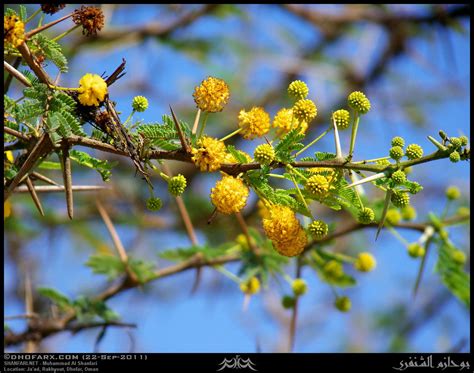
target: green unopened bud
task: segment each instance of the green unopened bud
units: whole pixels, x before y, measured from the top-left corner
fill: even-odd
[[[395,184],[402,184],[406,182],[406,175],[403,171],[399,170],[397,170],[392,174],[391,178]]]
[[[294,280],[293,281],[291,285],[293,292],[295,296],[299,296],[304,295],[307,291],[307,284],[305,280],[299,278]]]
[[[391,200],[395,207],[404,207],[408,205],[409,205],[410,199],[408,193],[404,192],[393,192],[392,197],[391,195]]]
[[[416,219],[417,214],[416,210],[413,206],[409,205],[404,207],[401,210],[401,212],[403,220],[410,221]]]
[[[344,296],[342,297],[338,297],[335,302],[335,306],[339,311],[344,312],[348,312],[351,308],[351,301],[348,297]]]
[[[294,307],[295,303],[295,299],[294,297],[289,295],[285,295],[282,299],[282,306],[286,309],[290,309]]]
[[[415,159],[420,158],[423,156],[423,150],[421,146],[417,144],[411,144],[407,146],[406,150],[406,154],[407,158],[411,160]]]
[[[399,223],[402,217],[400,213],[397,209],[395,209],[391,208],[393,209],[388,209],[385,219],[386,222],[391,225],[395,225]]]
[[[459,188],[455,186],[450,186],[446,189],[445,193],[446,197],[450,200],[455,200],[460,198],[461,194],[461,192]]]
[[[360,114],[365,114],[370,110],[371,106],[369,99],[365,96],[365,94],[359,91],[356,91],[351,93],[348,97],[348,105]]]
[[[468,137],[463,135],[464,136],[460,136],[459,139],[461,141],[461,145],[464,146],[466,146],[467,145],[469,141]]]
[[[316,238],[320,239],[326,236],[328,232],[328,226],[324,221],[320,220],[317,220],[312,222],[309,226],[309,230],[312,235]]]
[[[455,163],[459,162],[461,158],[459,152],[455,151],[453,151],[449,156],[449,160],[453,163]]]
[[[143,96],[136,96],[133,98],[132,105],[133,110],[138,111],[136,112],[141,112],[145,111],[148,107],[148,100]]]
[[[184,192],[187,185],[187,181],[185,177],[183,175],[179,174],[175,176],[170,178],[168,182],[168,189],[169,193],[176,197],[181,195]]]
[[[397,137],[392,138],[391,143],[392,146],[395,146],[404,147],[405,143],[405,140],[401,137],[399,136],[395,136]]]
[[[335,111],[332,116],[334,122],[335,122],[338,129],[343,130],[348,128],[350,124],[350,115],[349,111],[342,109]]]
[[[460,265],[464,265],[465,264],[467,259],[466,256],[466,255],[463,251],[459,250],[454,250],[452,254],[452,257],[455,262]]]
[[[292,82],[291,82],[288,87],[288,94],[292,97],[298,100],[300,99],[304,99],[308,96],[309,90],[305,82],[304,82],[300,80],[296,80]]]
[[[343,267],[341,263],[335,260],[330,260],[324,265],[323,269],[324,273],[328,278],[332,280],[336,280],[340,278],[344,275],[344,272]]]
[[[457,148],[461,147],[461,140],[459,138],[455,137],[451,137],[449,140],[451,144],[454,149],[459,149]]]
[[[274,160],[275,156],[275,152],[273,147],[269,144],[262,144],[257,146],[254,152],[254,157],[257,162],[264,165],[268,165]]]
[[[369,224],[373,221],[375,217],[375,213],[374,212],[371,208],[366,207],[359,211],[358,217],[358,221],[362,224]]]
[[[147,201],[146,205],[149,211],[157,211],[161,209],[163,204],[161,199],[157,197],[150,197]]]
[[[425,250],[423,246],[418,243],[412,243],[410,244],[409,244],[407,249],[408,253],[412,258],[416,258],[423,257],[425,253]]]
[[[399,146],[392,146],[394,147],[390,148],[389,153],[390,157],[395,160],[398,160],[402,158],[404,154],[403,148]]]

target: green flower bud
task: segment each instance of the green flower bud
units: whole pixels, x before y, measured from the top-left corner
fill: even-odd
[[[411,167],[405,167],[402,171],[407,175],[412,173],[413,172],[413,168]]]
[[[150,197],[147,201],[146,205],[149,211],[157,211],[161,209],[163,204],[161,199],[157,197]]]
[[[409,193],[414,194],[416,194],[422,190],[423,190],[423,186],[422,186],[417,182],[412,182],[410,186],[409,187]]]
[[[392,137],[391,144],[393,146],[398,146],[403,148],[405,144],[405,140],[401,137],[397,136],[393,138]]]
[[[412,243],[410,244],[409,244],[407,249],[408,253],[412,258],[416,258],[423,257],[425,253],[425,250],[423,246],[418,243]]]
[[[417,144],[411,144],[407,146],[406,150],[406,154],[407,158],[411,160],[415,159],[420,158],[423,156],[423,150],[421,146]]]
[[[262,144],[257,146],[254,152],[254,157],[257,162],[264,165],[268,165],[274,160],[275,156],[275,152],[273,147],[269,144]]]
[[[308,96],[309,90],[305,82],[304,82],[300,80],[296,80],[292,82],[291,82],[288,87],[288,92],[289,96],[294,98],[298,100],[300,99],[304,99]]]
[[[344,312],[348,312],[351,308],[351,302],[349,298],[345,296],[341,297],[338,297],[335,302],[335,306],[339,311]]]
[[[183,175],[179,174],[175,176],[170,178],[168,182],[168,189],[169,193],[176,197],[181,195],[184,192],[187,185],[187,181],[185,177]]]
[[[291,285],[293,292],[295,296],[299,296],[304,295],[307,291],[307,284],[305,280],[299,278],[294,280],[293,281]]]
[[[405,192],[401,192],[397,191],[395,193],[394,191],[391,197],[391,200],[394,206],[399,207],[401,208],[406,206],[409,205],[410,199],[409,194]]]
[[[461,158],[459,152],[455,151],[453,151],[449,156],[449,160],[453,163],[455,163],[459,162]]]
[[[402,184],[406,182],[406,175],[403,171],[399,170],[397,170],[392,174],[391,178],[395,183],[396,184]]]
[[[458,208],[457,213],[460,216],[464,217],[468,217],[470,214],[470,208],[468,207],[462,206]]]
[[[404,154],[403,148],[399,146],[392,146],[394,147],[390,148],[389,153],[390,157],[395,160],[398,160],[402,158]]]
[[[356,91],[351,93],[348,97],[348,105],[360,114],[365,114],[370,110],[371,106],[370,102],[366,96],[365,95],[365,94],[359,91]]]
[[[371,208],[366,207],[359,211],[358,216],[358,221],[362,224],[369,224],[373,221],[375,217],[375,213],[374,212]]]
[[[410,221],[415,219],[417,215],[416,209],[413,206],[409,205],[404,207],[401,210],[401,212],[403,220]]]
[[[349,111],[342,109],[335,111],[332,116],[334,122],[335,122],[338,129],[343,130],[348,128],[350,124],[350,115]]]
[[[317,220],[312,222],[309,226],[309,230],[312,235],[316,238],[320,239],[326,236],[328,232],[328,226],[324,221],[320,220]]]
[[[335,260],[330,260],[324,265],[323,270],[325,274],[329,279],[336,280],[340,278],[344,275],[344,272],[343,267],[341,263]]]
[[[461,143],[462,145],[460,138],[455,137],[451,137],[449,140],[451,144],[454,149],[459,149],[457,148],[461,147]]]
[[[460,198],[461,194],[461,192],[459,188],[455,186],[450,186],[446,189],[445,193],[446,197],[450,200],[455,200]]]
[[[402,217],[399,211],[396,209],[390,208],[392,209],[388,209],[386,215],[385,220],[388,224],[393,225],[395,225],[399,223]]]
[[[467,145],[469,140],[467,136],[460,136],[459,139],[461,143],[461,146],[465,146]]]
[[[148,107],[148,100],[143,96],[136,96],[133,98],[132,105],[133,110],[138,111],[136,112],[141,112],[145,111]]]
[[[286,309],[290,309],[294,307],[295,303],[295,299],[294,297],[289,295],[285,295],[282,299],[282,306]]]
[[[466,255],[463,251],[459,250],[454,250],[452,253],[452,257],[455,262],[460,265],[464,265],[465,264],[467,259],[466,256]]]

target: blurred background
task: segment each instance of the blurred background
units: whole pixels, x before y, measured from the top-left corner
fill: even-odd
[[[361,119],[355,153],[356,160],[386,156],[393,136],[403,136],[408,144],[419,143],[427,154],[435,149],[425,136],[436,136],[441,128],[450,136],[469,135],[470,32],[469,5],[201,5],[101,5],[106,24],[96,37],[84,37],[79,29],[60,41],[69,60],[69,72],[61,76],[60,85],[74,88],[85,73],[110,74],[125,58],[126,74],[109,89],[123,120],[130,114],[132,97],[140,94],[149,98],[149,110],[134,115],[134,120],[159,123],[171,104],[178,118],[192,124],[196,110],[192,95],[195,87],[209,75],[225,79],[231,90],[231,100],[222,113],[210,115],[205,132],[219,138],[236,129],[238,111],[261,105],[273,117],[280,108],[291,105],[285,89],[296,78],[306,82],[319,113],[311,125],[305,141],[309,142],[328,126],[331,112],[344,107],[348,93],[361,89],[371,101],[372,110]],[[359,285],[341,291],[352,299],[352,310],[346,314],[334,309],[331,288],[306,267],[301,275],[309,284],[309,292],[301,298],[295,346],[295,352],[469,352],[470,311],[446,290],[434,270],[437,255],[430,255],[416,299],[412,292],[420,262],[409,257],[403,244],[385,229],[374,242],[375,230],[363,230],[334,241],[334,250],[350,253],[370,250],[377,259],[377,270],[366,274],[354,273]],[[278,352],[286,350],[290,312],[280,307],[281,296],[292,292],[287,282],[274,280],[243,309],[244,296],[236,283],[211,268],[204,268],[198,290],[191,294],[195,278],[194,270],[180,273],[118,295],[107,303],[126,322],[138,324],[135,329],[109,328],[98,347],[101,352]],[[90,193],[75,194],[75,220],[68,220],[63,193],[41,194],[46,216],[41,218],[28,194],[16,194],[11,198],[12,213],[4,222],[4,316],[25,313],[25,275],[30,273],[34,289],[39,286],[52,287],[72,298],[106,289],[106,277],[94,274],[84,264],[92,254],[114,251],[113,244]],[[149,194],[146,184],[136,176],[131,160],[79,147],[98,158],[118,161],[109,184],[111,190],[99,196],[115,225],[127,251],[162,268],[170,264],[156,255],[164,250],[191,245],[172,198],[167,194],[166,185],[156,174],[152,177],[156,195],[162,198],[165,206],[158,212],[147,211],[145,204]],[[208,195],[219,175],[198,173],[193,165],[168,161],[172,174],[183,173],[189,181],[184,198],[201,244],[217,245],[235,239],[241,232],[233,217],[218,216],[209,227],[207,221],[213,209]],[[469,163],[442,160],[415,166],[409,179],[420,182],[425,189],[411,199],[418,212],[416,221],[425,222],[430,211],[440,213],[445,205],[444,191],[448,185],[456,185],[463,191],[459,205],[470,205]],[[92,352],[100,330],[92,329],[73,334],[66,332],[47,337],[39,347],[44,352]],[[351,215],[318,207],[315,213],[338,228],[351,223]],[[470,227],[463,225],[450,228],[451,240],[469,255]],[[79,166],[73,169],[74,184],[104,184],[98,173]],[[256,196],[252,193],[244,213],[249,225],[262,229],[256,206]],[[247,142],[237,135],[227,142],[252,154],[262,139]],[[327,136],[304,155],[317,151],[334,151],[333,136]],[[70,19],[45,32],[54,37],[73,26]],[[35,300],[35,312],[49,312],[49,303],[39,296]],[[7,321],[13,332],[25,329],[24,319]],[[76,6],[68,5],[59,14],[45,17],[44,24],[74,10]],[[420,233],[404,230],[399,232],[409,243],[418,239]],[[370,186],[364,189],[369,198],[380,199],[383,195]],[[340,133],[345,153],[349,147],[350,131]],[[61,171],[43,170],[46,175],[60,182]],[[21,97],[20,86],[12,85],[12,97]],[[231,262],[225,267],[236,274],[240,264]],[[38,5],[27,5],[28,15],[38,9]],[[46,66],[53,77],[58,73],[54,66]],[[294,262],[290,262],[287,273],[294,274]],[[7,350],[20,351],[21,345]]]

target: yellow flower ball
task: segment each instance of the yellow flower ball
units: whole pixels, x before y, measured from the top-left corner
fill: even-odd
[[[254,107],[249,111],[241,110],[238,117],[239,122],[239,126],[242,130],[241,132],[242,136],[246,139],[251,139],[265,135],[269,131],[270,127],[270,116],[266,113],[264,109],[260,107]]]
[[[242,180],[231,176],[225,175],[221,180],[217,181],[215,187],[211,189],[211,201],[218,211],[225,214],[232,214],[240,211],[245,207],[249,193],[249,190]]]
[[[293,109],[281,108],[277,113],[274,118],[273,123],[273,127],[277,129],[277,136],[280,137],[295,128],[300,127],[300,134],[305,134],[308,128],[308,125],[306,121],[299,121],[293,117]]]
[[[304,295],[307,291],[307,285],[306,281],[300,278],[294,279],[291,285],[294,295],[299,296]]]
[[[25,32],[24,23],[20,20],[18,16],[14,15],[4,16],[4,43],[8,43],[13,45],[14,47],[18,47],[24,42],[25,38]]]
[[[299,99],[295,104],[293,108],[293,113],[294,117],[298,120],[305,121],[309,123],[311,121],[317,116],[317,108],[313,101],[312,101],[308,99]]]
[[[202,136],[197,143],[198,148],[192,148],[192,155],[193,153],[192,159],[195,165],[199,167],[201,171],[213,172],[219,169],[222,163],[225,163],[226,158],[227,154],[226,148],[224,142],[217,139],[206,136]]]
[[[106,95],[108,91],[106,82],[99,75],[93,74],[88,73],[81,78],[79,82],[79,94],[78,99],[81,104],[87,106],[98,106],[100,102],[104,101]]]
[[[240,285],[240,289],[243,293],[251,295],[258,293],[260,290],[260,282],[257,277],[252,277],[246,282],[242,282]]]
[[[290,236],[287,240],[281,241],[273,241],[275,249],[277,250],[279,254],[289,257],[297,256],[303,252],[307,244],[307,237],[304,229],[300,228],[295,236]]]
[[[205,112],[218,112],[222,111],[224,107],[227,103],[230,97],[230,92],[228,86],[224,80],[212,77],[208,77],[208,78],[202,81],[201,85],[195,88],[195,90],[193,94],[194,100],[198,108]]]
[[[355,269],[362,272],[369,272],[375,269],[376,265],[376,261],[373,255],[367,252],[364,252],[359,254],[357,259],[355,263],[354,264]]]

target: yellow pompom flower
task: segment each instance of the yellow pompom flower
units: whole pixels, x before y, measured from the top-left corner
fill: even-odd
[[[257,277],[252,277],[246,282],[242,282],[240,285],[240,289],[243,293],[251,295],[258,293],[260,289],[260,282]]]
[[[300,130],[300,134],[305,134],[308,128],[308,125],[306,121],[299,121],[295,118],[293,118],[293,109],[281,108],[277,113],[274,118],[273,123],[273,127],[277,129],[277,136],[281,137],[283,135],[287,133],[291,130],[299,126]]]
[[[300,223],[296,217],[295,213],[287,206],[276,205],[269,208],[270,217],[263,219],[263,227],[266,234],[269,239],[272,240],[277,251],[281,254],[287,256],[294,256],[300,254],[304,249],[307,243],[307,239],[306,234]]]
[[[232,214],[241,211],[245,206],[249,194],[249,190],[242,180],[225,174],[222,179],[216,182],[215,187],[211,189],[211,201],[218,211],[225,214]]]
[[[222,111],[224,107],[227,103],[230,97],[230,92],[228,86],[224,80],[212,77],[208,77],[208,78],[202,81],[201,85],[195,88],[193,95],[195,103],[199,109],[205,112],[218,112]]]
[[[357,259],[355,263],[354,264],[355,269],[362,272],[368,272],[373,270],[376,266],[376,261],[373,255],[367,252],[364,252],[359,254]]]
[[[291,237],[289,240],[278,242],[273,241],[274,246],[278,253],[284,256],[291,257],[301,254],[304,250],[307,244],[307,237],[304,229],[300,228],[297,233],[295,237]]]
[[[288,87],[288,94],[292,97],[298,99],[304,99],[308,96],[309,90],[305,82],[304,82],[300,80],[296,80],[292,82],[291,82]]]
[[[324,176],[329,182],[330,183],[336,182],[341,175],[340,171],[333,168],[325,167],[312,167],[307,170],[313,174],[319,174]]]
[[[312,120],[317,116],[317,108],[313,101],[312,101],[308,99],[302,99],[297,101],[294,105],[293,110],[293,114],[295,118],[295,119],[308,122],[308,123]]]
[[[269,131],[270,127],[270,116],[266,113],[264,109],[260,107],[254,107],[249,111],[241,110],[238,117],[239,122],[239,126],[242,130],[241,133],[245,139],[251,139],[265,135]]]
[[[10,16],[4,16],[4,43],[8,43],[13,45],[14,47],[18,47],[24,42],[25,38],[25,31],[24,24],[17,15],[12,15]]]
[[[201,171],[213,172],[219,169],[222,163],[225,163],[226,158],[227,154],[226,148],[224,142],[217,139],[206,136],[202,136],[197,142],[198,148],[193,148],[192,151],[193,156],[192,159],[195,165],[199,167]]]
[[[79,94],[78,99],[81,104],[87,106],[98,106],[100,102],[104,100],[106,95],[108,91],[106,82],[99,75],[93,74],[88,73],[81,78],[79,82],[79,86],[80,86],[78,90]]]

